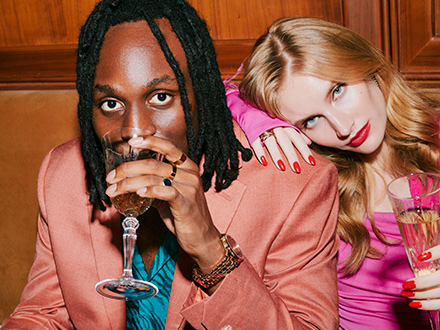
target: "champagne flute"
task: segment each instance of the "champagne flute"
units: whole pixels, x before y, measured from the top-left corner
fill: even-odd
[[[132,271],[132,261],[137,238],[136,231],[139,225],[137,217],[147,211],[153,202],[153,198],[147,198],[141,197],[133,192],[112,197],[111,200],[117,211],[126,217],[121,221],[124,230],[123,237],[123,273],[121,278],[115,279],[106,279],[96,284],[95,289],[104,296],[115,299],[128,300],[146,299],[155,296],[158,292],[158,288],[150,282],[134,279]],[[135,148],[127,143],[131,138],[139,136],[146,136],[150,133],[139,128],[133,128],[123,127],[108,132],[102,137],[102,143],[105,156],[105,161],[106,173],[108,173],[123,163],[138,160],[151,158],[161,160],[162,155],[151,150]]]
[[[397,178],[390,182],[387,188],[388,195],[392,205],[409,261],[410,266],[416,277],[430,274],[440,269],[440,261],[436,260],[429,262],[420,261],[417,257],[426,250],[440,244],[440,176],[435,174],[427,173],[414,173],[409,175]],[[439,310],[435,311],[429,311],[431,326],[432,330],[439,330]]]

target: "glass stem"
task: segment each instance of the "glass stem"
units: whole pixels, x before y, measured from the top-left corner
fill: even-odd
[[[136,218],[132,217],[127,217],[123,220],[122,225],[124,229],[123,240],[123,266],[124,268],[122,278],[133,278],[132,267],[133,256],[137,238],[136,231],[139,226],[139,222]]]

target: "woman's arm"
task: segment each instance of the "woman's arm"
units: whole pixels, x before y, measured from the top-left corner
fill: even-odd
[[[278,169],[282,170],[286,169],[279,147],[285,155],[292,170],[298,173],[302,171],[299,166],[298,157],[295,148],[299,151],[302,156],[309,164],[314,165],[316,163],[307,145],[312,142],[294,126],[287,122],[275,117],[271,116],[265,112],[253,107],[240,98],[238,89],[228,89],[226,93],[228,106],[231,112],[232,116],[238,123],[246,135],[250,145],[251,145],[260,163],[266,166],[267,162],[266,154],[264,148],[266,148]],[[262,143],[259,136],[266,132],[275,134]]]

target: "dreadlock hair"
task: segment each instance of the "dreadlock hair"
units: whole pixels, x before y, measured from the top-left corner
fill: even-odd
[[[127,22],[146,21],[162,50],[177,79],[187,129],[188,149],[188,156],[197,163],[205,156],[202,178],[204,192],[211,187],[214,173],[216,173],[215,187],[217,191],[227,188],[238,176],[239,167],[238,150],[242,155],[242,159],[247,162],[252,156],[252,152],[241,145],[233,131],[232,117],[226,103],[225,92],[218,67],[215,50],[205,22],[200,18],[195,9],[184,0],[104,0],[97,4],[81,30],[78,44],[76,69],[77,73],[76,87],[79,95],[78,116],[82,138],[82,152],[88,175],[90,202],[97,205],[101,210],[105,210],[104,202],[110,206],[110,199],[105,193],[106,188],[105,177],[104,158],[100,142],[94,131],[92,122],[93,89],[96,67],[104,37],[110,27]],[[189,71],[192,81],[198,112],[199,129],[196,137],[191,118],[191,107],[186,90],[184,76],[163,35],[155,21],[163,17],[169,21],[185,52]]]

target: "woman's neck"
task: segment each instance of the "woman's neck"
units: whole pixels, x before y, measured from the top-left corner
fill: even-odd
[[[386,190],[387,185],[392,181],[393,177],[390,170],[390,157],[389,148],[385,141],[381,145],[373,154],[365,155],[359,155],[361,160],[369,164],[373,170],[373,177],[374,193],[373,191],[374,205],[375,205],[374,210],[376,212],[393,212],[392,207],[387,195]]]

